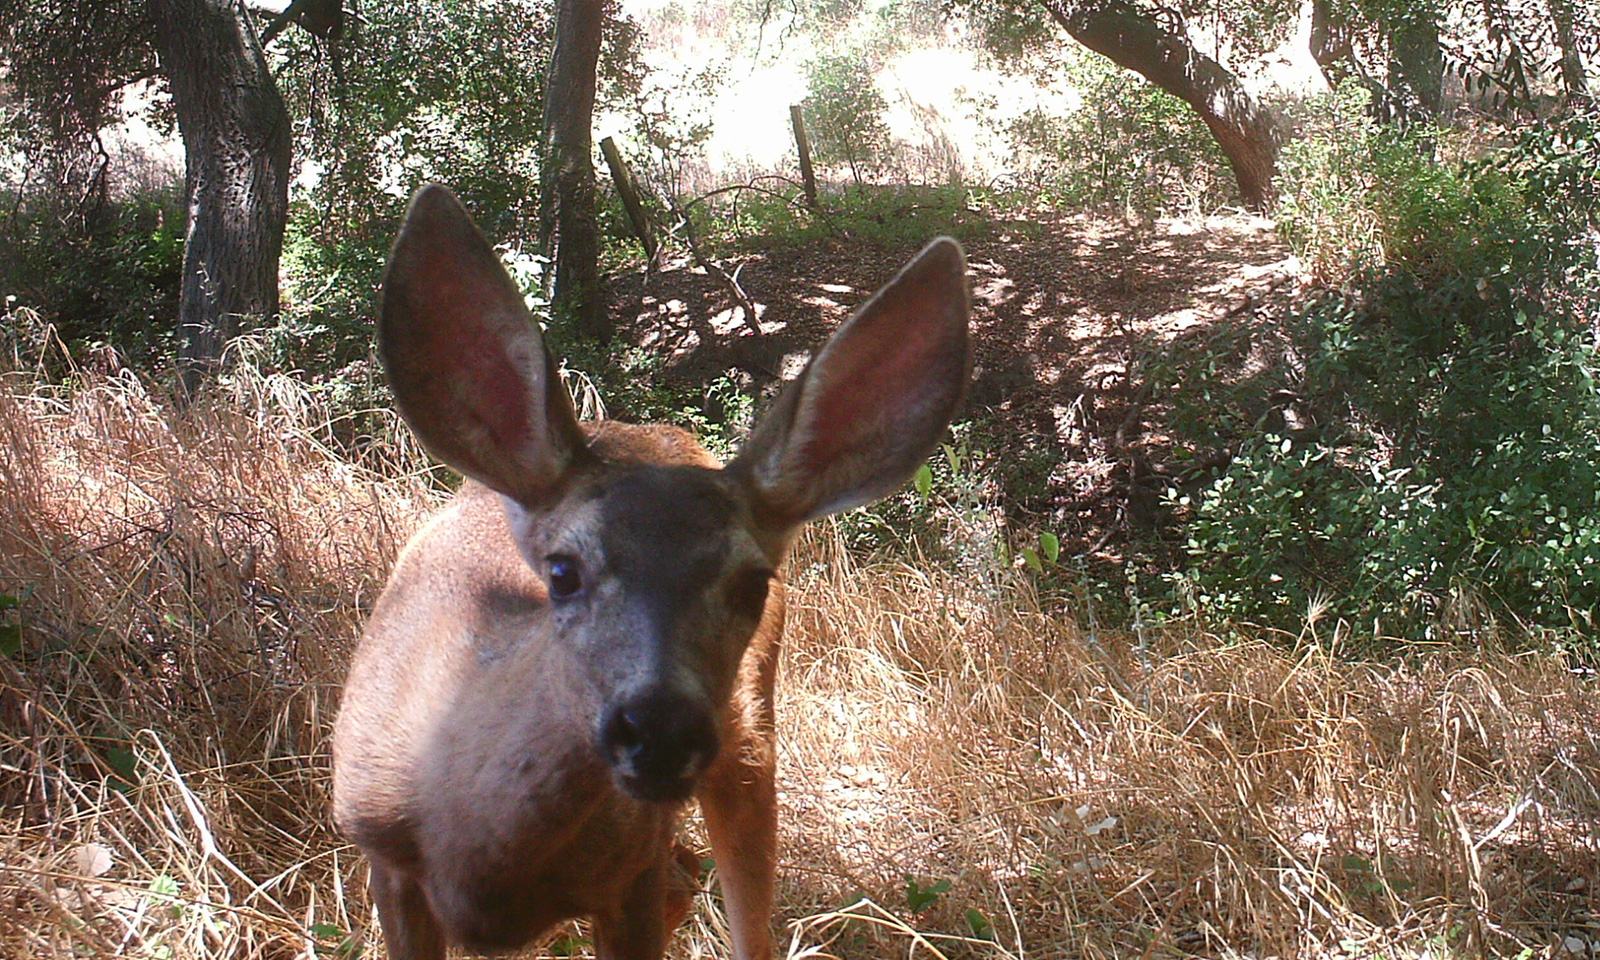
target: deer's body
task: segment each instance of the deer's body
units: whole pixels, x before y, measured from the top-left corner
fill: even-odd
[[[958,247],[932,247],[878,300],[861,312],[757,429],[746,449],[725,471],[683,430],[604,423],[578,427],[541,340],[492,253],[447,191],[426,187],[414,201],[385,282],[381,351],[402,410],[430,450],[474,478],[406,547],[374,611],[351,670],[334,738],[335,820],[371,859],[373,893],[392,958],[438,960],[449,941],[496,948],[518,947],[564,918],[590,916],[599,957],[656,960],[690,903],[689,857],[673,840],[685,800],[699,800],[722,880],[736,958],[762,960],[771,956],[770,921],[776,836],[772,697],[784,602],[778,568],[803,521],[870,498],[901,482],[935,443],[962,391],[967,366],[965,274]]]
[[[549,641],[548,589],[517,550],[499,494],[469,479],[457,497],[410,540],[374,610],[349,677],[337,740],[335,820],[393,882],[417,882],[449,940],[487,947],[516,947],[563,919],[604,914],[627,900],[631,885],[654,869],[673,869],[665,860],[681,817],[681,807],[635,799],[614,786],[604,761],[591,747],[592,712],[578,653]],[[718,720],[724,751],[702,777],[702,788],[723,796],[751,796],[746,809],[717,808],[726,820],[746,820],[739,829],[770,859],[772,830],[773,690],[783,611],[782,585],[775,584],[742,661],[733,693]],[[719,468],[689,434],[676,428],[607,422],[588,426],[591,448],[619,474],[639,465]],[[507,710],[505,704],[538,702],[538,711]]]

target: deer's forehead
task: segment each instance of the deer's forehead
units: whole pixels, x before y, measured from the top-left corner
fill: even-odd
[[[641,565],[653,568],[665,561],[696,559],[715,564],[729,551],[742,527],[742,509],[723,477],[717,471],[685,466],[661,467],[635,467],[613,475],[598,492],[593,514],[599,542],[609,564],[620,569]]]

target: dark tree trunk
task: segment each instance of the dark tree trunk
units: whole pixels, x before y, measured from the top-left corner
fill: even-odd
[[[1239,186],[1241,201],[1252,210],[1266,210],[1275,197],[1276,158],[1282,135],[1275,119],[1247,92],[1231,72],[1193,47],[1185,36],[1167,31],[1149,16],[1122,0],[1074,3],[1069,0],[1038,0],[1051,17],[1079,43],[1143,77],[1189,104],[1202,119],[1228,159]]]
[[[1587,97],[1592,95],[1578,42],[1579,31],[1577,26],[1573,0],[1548,0],[1552,23],[1561,55],[1559,65],[1564,87],[1570,97]]]
[[[161,68],[169,82],[186,154],[187,225],[179,317],[179,359],[186,392],[217,368],[226,342],[239,332],[242,319],[271,317],[279,310],[278,271],[286,219],[290,156],[289,118],[245,12],[237,0],[150,0]]]
[[[555,260],[554,310],[572,320],[579,335],[603,342],[609,340],[612,331],[600,297],[598,264],[599,234],[595,211],[596,179],[592,161],[592,118],[596,88],[596,72],[601,38],[602,4],[599,0],[559,0],[555,36],[547,86],[543,122],[547,146],[541,203],[541,249]]]

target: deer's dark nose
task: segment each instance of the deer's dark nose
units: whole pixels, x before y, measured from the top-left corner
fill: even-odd
[[[600,749],[613,768],[623,789],[641,800],[659,802],[686,800],[694,788],[695,779],[715,757],[719,744],[713,717],[705,705],[682,695],[664,691],[652,691],[615,707],[605,718],[600,729]]]

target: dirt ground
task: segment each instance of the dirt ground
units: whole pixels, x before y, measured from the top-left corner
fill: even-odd
[[[1121,219],[1058,216],[961,225],[973,281],[976,366],[965,417],[985,425],[976,443],[991,461],[1004,457],[1013,469],[990,472],[1010,479],[1002,499],[1013,524],[1056,531],[1066,552],[1114,558],[1127,533],[1149,526],[1155,494],[1140,476],[1161,458],[1160,401],[1141,380],[1141,362],[1175,341],[1282,312],[1294,291],[1299,265],[1266,219],[1238,216],[1129,222]],[[724,284],[685,258],[646,278],[639,270],[612,279],[613,317],[622,340],[669,355],[663,375],[686,385],[706,383],[729,371],[761,393],[797,373],[810,351],[917,250],[917,243],[886,245],[837,237],[800,244],[773,244],[768,251],[722,262],[757,306],[759,332],[747,324]]]

